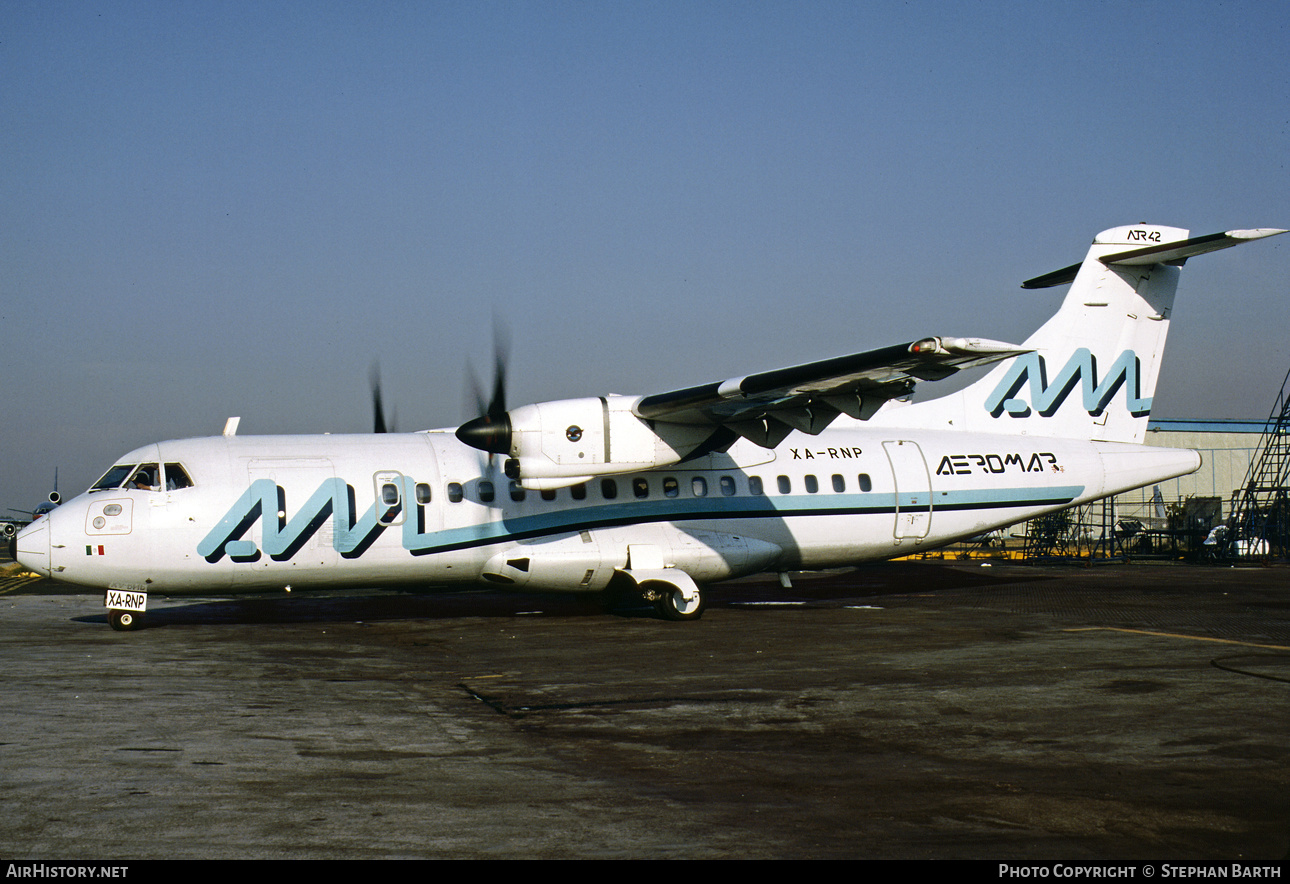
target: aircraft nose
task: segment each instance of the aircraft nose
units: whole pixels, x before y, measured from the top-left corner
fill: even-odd
[[[50,576],[50,538],[49,529],[50,517],[46,516],[23,528],[14,539],[14,558],[28,569],[47,577]]]

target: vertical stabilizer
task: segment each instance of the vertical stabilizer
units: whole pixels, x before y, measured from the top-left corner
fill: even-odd
[[[1072,284],[1058,312],[1025,342],[1026,353],[1000,363],[981,380],[953,395],[895,410],[874,419],[904,426],[945,427],[972,431],[1139,443],[1144,440],[1181,266],[1190,257],[1285,231],[1275,230],[1233,231],[1188,239],[1188,231],[1172,227],[1137,225],[1110,229],[1096,236],[1084,262],[1022,283],[1025,289]]]

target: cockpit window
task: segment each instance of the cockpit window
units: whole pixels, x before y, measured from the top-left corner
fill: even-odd
[[[192,487],[193,483],[189,476],[181,465],[177,463],[165,463],[165,486],[167,491],[173,491],[185,488]]]
[[[160,490],[158,463],[141,464],[128,480],[126,487],[130,489],[152,491]]]
[[[135,465],[131,464],[120,464],[114,466],[95,483],[91,487],[90,491],[120,488],[126,477],[133,472]]]
[[[160,465],[156,463],[139,464],[119,464],[114,466],[91,487],[90,491],[105,490],[123,488],[127,489],[157,491],[162,490],[162,471]],[[175,463],[166,463],[164,473],[164,490],[173,491],[194,486],[193,482],[182,465]]]

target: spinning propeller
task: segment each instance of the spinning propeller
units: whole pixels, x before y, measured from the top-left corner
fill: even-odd
[[[372,403],[374,422],[373,432],[380,434],[391,432],[395,432],[395,416],[393,412],[388,426],[385,418],[381,385],[379,362],[374,362],[371,367],[369,376],[372,398]]]
[[[469,363],[467,368],[475,409],[483,414],[462,424],[455,433],[456,437],[465,444],[491,454],[506,454],[510,452],[512,432],[510,419],[506,409],[506,374],[509,337],[499,323],[494,321],[494,379],[491,397],[486,401],[481,385]]]

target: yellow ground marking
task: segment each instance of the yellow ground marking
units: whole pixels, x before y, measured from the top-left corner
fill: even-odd
[[[40,575],[28,575],[15,577],[0,578],[0,595],[15,591],[22,588],[27,585],[43,579]]]
[[[1137,629],[1109,627],[1084,627],[1082,628],[1070,628],[1062,631],[1072,632],[1091,631],[1110,631],[1144,635],[1210,642],[1276,650],[1290,651],[1290,646],[1257,643],[1226,639]]]

